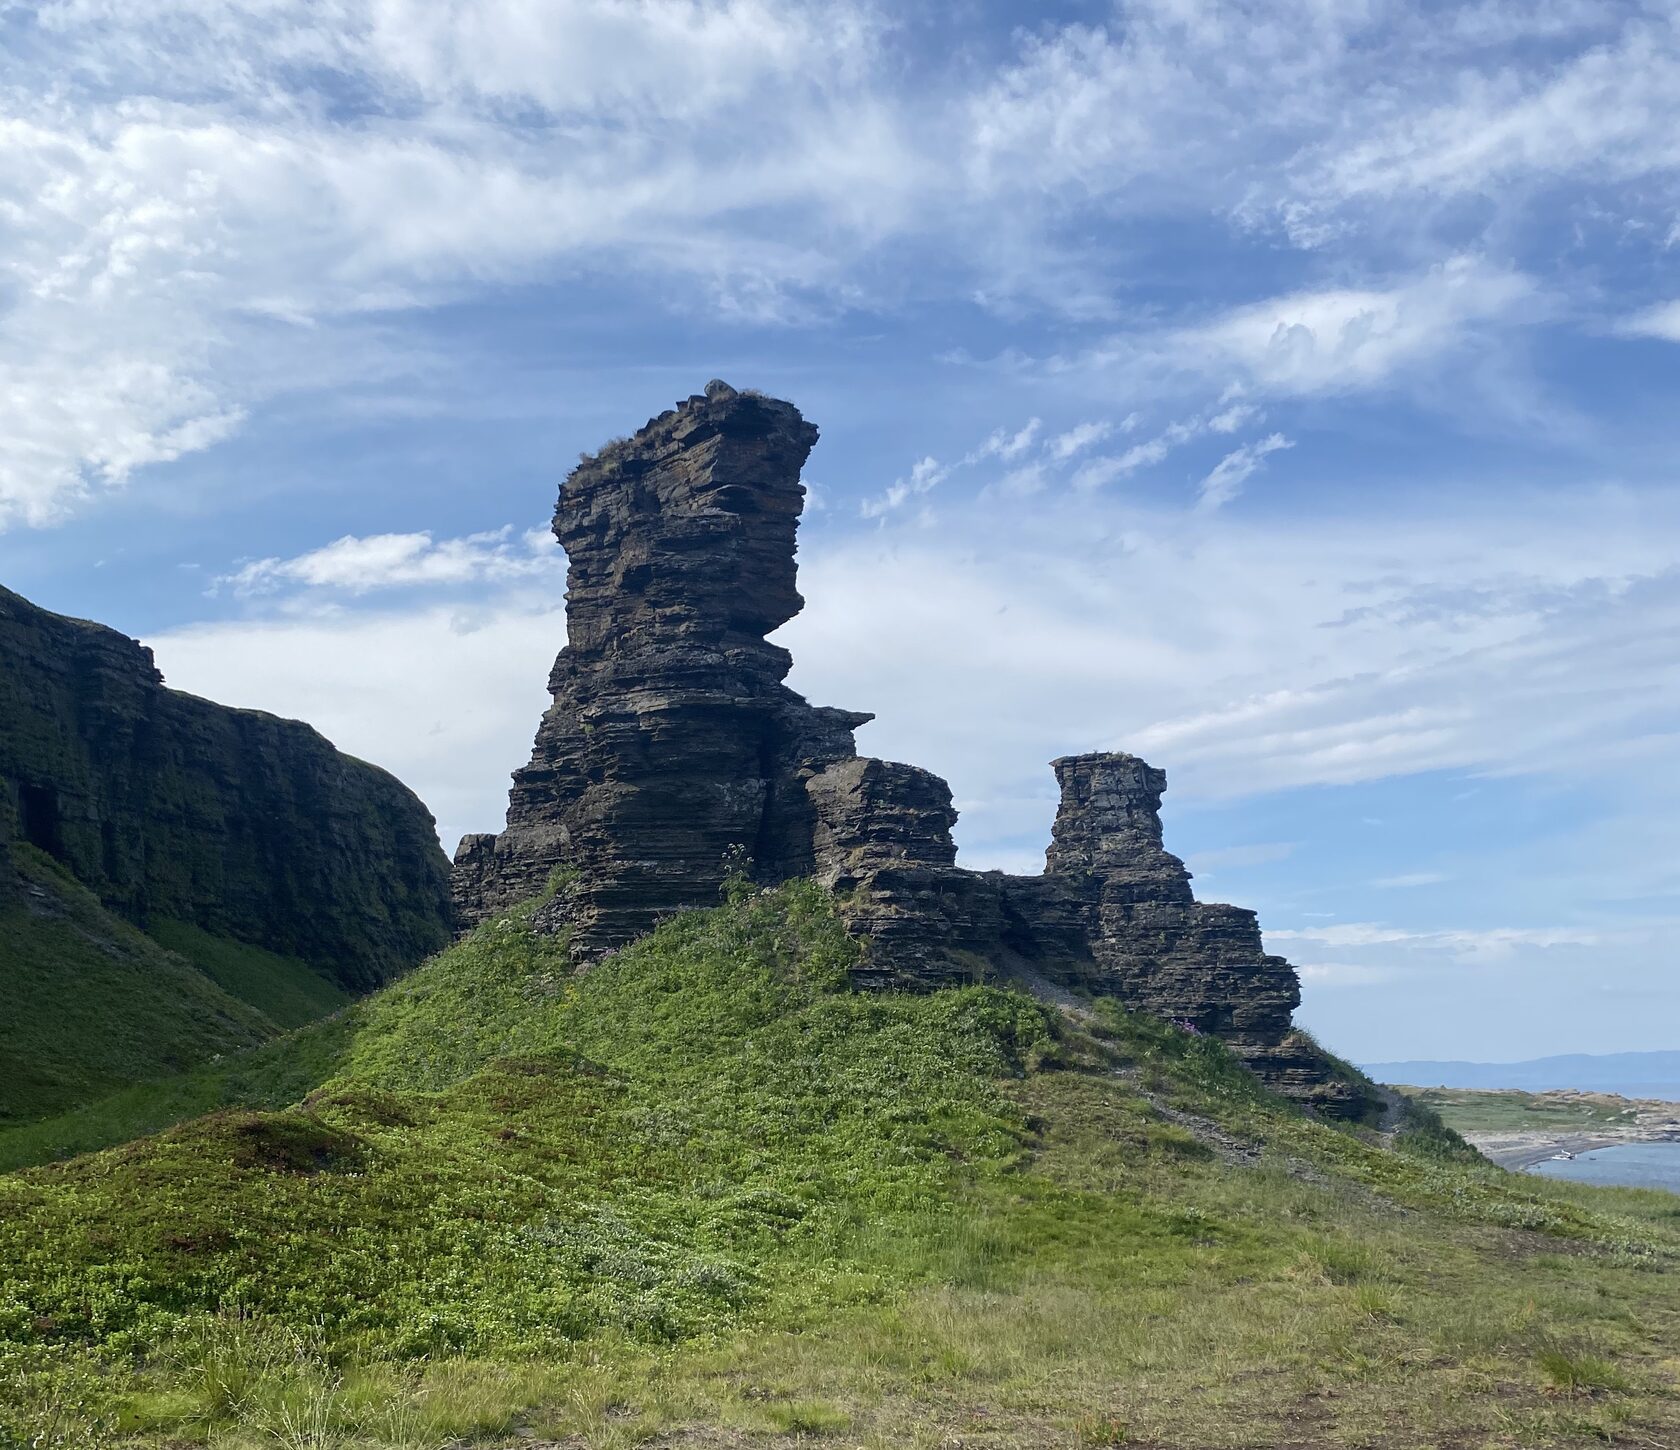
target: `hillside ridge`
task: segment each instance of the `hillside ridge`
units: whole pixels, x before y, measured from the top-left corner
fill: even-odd
[[[995,986],[858,991],[850,977],[861,949],[828,893],[809,880],[767,889],[734,877],[719,907],[684,912],[577,974],[565,933],[535,930],[540,897],[493,918],[410,975],[255,1056],[297,1058],[290,1096],[223,1110],[94,1156],[0,1177],[0,1445],[437,1450],[443,1446],[791,1445],[843,1432],[846,1444],[1273,1446],[1568,1445],[1589,1437],[1659,1444],[1675,1426],[1671,1346],[1680,1240],[1657,1195],[1592,1193],[1500,1174],[1420,1112],[1392,1138],[1316,1121],[1266,1092],[1220,1043],[1095,997],[1075,1017]]]

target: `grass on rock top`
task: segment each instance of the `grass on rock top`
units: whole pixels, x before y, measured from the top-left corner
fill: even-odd
[[[417,1446],[530,1432],[603,1447],[661,1436],[713,1445],[845,1433],[847,1443],[1122,1444],[1318,1443],[1532,1443],[1674,1427],[1680,1201],[1519,1181],[1466,1159],[1449,1135],[1417,1130],[1395,1152],[1299,1116],[1261,1092],[1220,1047],[1099,1003],[1087,1023],[990,986],[918,995],[852,993],[846,975],[854,950],[824,893],[801,882],[679,917],[579,976],[562,941],[529,930],[529,907],[488,925],[376,996],[251,1056],[268,1058],[247,1080],[268,1101],[288,1083],[301,1100],[277,1112],[233,1107],[96,1155],[0,1178],[0,1444]]]

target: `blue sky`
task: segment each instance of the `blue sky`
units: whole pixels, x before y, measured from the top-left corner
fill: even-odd
[[[876,4],[569,0],[72,0],[0,4],[0,580],[41,603],[144,637],[175,686],[311,720],[343,747],[394,769],[433,805],[446,841],[500,824],[507,773],[525,758],[562,628],[563,562],[542,532],[568,464],[717,376],[793,399],[822,428],[800,558],[807,611],[782,633],[812,699],[878,711],[861,748],[939,769],[954,785],[964,862],[1036,870],[1053,812],[1049,758],[1092,747],[1131,749],[1169,771],[1168,844],[1189,859],[1203,896],[1258,908],[1271,946],[1302,965],[1305,1022],[1347,1055],[1492,1058],[1679,1046],[1680,640],[1680,25],[1672,4],[1513,3],[955,4],[913,19]]]

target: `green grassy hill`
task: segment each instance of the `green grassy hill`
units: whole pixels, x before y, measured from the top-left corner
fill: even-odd
[[[1416,1102],[1428,1107],[1458,1131],[1469,1133],[1519,1132],[1591,1133],[1595,1130],[1626,1128],[1639,1114],[1639,1104],[1614,1095],[1561,1091],[1538,1093],[1516,1090],[1401,1087],[1400,1091]]]
[[[1671,1444],[1680,1430],[1680,1198],[1521,1179],[1486,1166],[1425,1112],[1404,1114],[1393,1137],[1312,1122],[1263,1092],[1219,1046],[1098,1002],[1075,1016],[993,987],[914,996],[849,991],[850,943],[821,891],[801,883],[683,916],[578,976],[562,940],[531,933],[528,909],[487,925],[400,982],[331,1019],[200,1073],[172,1108],[236,1104],[105,1152],[0,1177],[0,1446],[429,1447],[464,1445],[1202,1446]],[[84,1141],[172,1110],[133,1091],[80,1117]]]
[[[164,922],[147,935],[114,916],[48,856],[17,844],[10,851],[17,878],[0,911],[0,1126],[24,1123],[92,1101],[123,1085],[183,1070],[219,1055],[250,1047],[299,1024],[335,1011],[348,997],[300,961],[210,935],[192,926]]]

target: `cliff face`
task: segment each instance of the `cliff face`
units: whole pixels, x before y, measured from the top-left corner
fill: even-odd
[[[568,644],[556,661],[531,763],[515,773],[505,832],[466,837],[455,858],[456,916],[467,926],[539,890],[559,870],[566,882],[539,922],[573,931],[573,951],[584,960],[623,944],[675,909],[713,904],[728,873],[745,868],[766,882],[813,874],[836,892],[850,926],[865,943],[859,985],[929,987],[1022,967],[1063,986],[1088,988],[1225,1039],[1274,1086],[1336,1112],[1361,1109],[1320,1056],[1290,1032],[1299,987],[1292,967],[1264,950],[1253,912],[1195,902],[1183,863],[1163,849],[1159,807],[1166,775],[1129,755],[1091,754],[1054,762],[1063,793],[1043,876],[1017,877],[959,869],[951,833],[956,817],[947,783],[921,768],[857,757],[852,732],[871,715],[812,706],[783,684],[792,659],[765,636],[796,613],[795,531],[804,493],[798,474],[818,435],[793,406],[714,384],[578,467],[562,485],[553,530],[568,554]]]
[[[49,613],[0,588],[0,848],[9,833],[56,857],[110,908],[137,924],[169,918],[304,960],[351,990],[367,988],[414,964],[448,940],[448,869],[425,806],[391,775],[339,753],[309,726],[221,706],[164,688],[149,651],[113,630]]]

